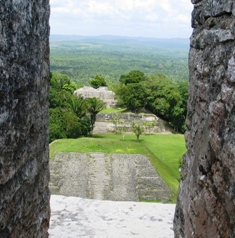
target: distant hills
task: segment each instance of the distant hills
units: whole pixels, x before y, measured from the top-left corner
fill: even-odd
[[[107,35],[101,36],[58,35],[50,35],[51,63],[51,71],[53,71],[66,74],[75,82],[82,85],[88,85],[91,78],[95,77],[97,75],[103,76],[109,84],[117,83],[121,75],[127,73],[132,70],[139,70],[148,75],[154,74],[160,72],[166,74],[171,80],[182,81],[188,80],[188,61],[189,39],[162,39],[139,37],[111,36]]]
[[[108,35],[94,36],[90,36],[70,35],[51,35],[50,38],[51,41],[70,41],[91,42],[103,42],[108,43],[106,42],[113,43],[132,43],[130,42],[140,43],[158,46],[158,47],[181,48],[189,49],[189,39],[183,38],[157,38],[141,37],[137,37],[117,36]]]

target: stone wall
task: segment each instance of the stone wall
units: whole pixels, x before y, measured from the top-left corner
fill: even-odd
[[[142,123],[146,123],[145,125],[143,124],[144,132],[145,134],[164,133],[172,133],[173,129],[164,121],[159,118],[155,115],[153,114],[141,113],[137,114],[133,113],[109,113],[111,114],[98,113],[96,117],[95,128],[94,126],[93,134],[108,133],[115,133],[117,132],[119,127],[125,127],[125,132],[123,133],[133,133],[131,123],[133,122]],[[112,122],[114,122],[113,118],[118,118],[118,122],[116,119],[116,125]]]
[[[48,180],[49,182],[48,157],[48,87],[49,65],[49,26],[48,24],[50,11],[48,0],[30,0],[26,1],[18,0],[5,0],[0,2],[0,237],[3,238],[15,237],[20,238],[44,238],[48,236],[47,230],[48,230],[50,214]]]
[[[97,89],[94,88],[89,86],[85,86],[79,89],[74,92],[74,95],[79,97],[80,96],[84,98],[92,98],[94,97],[99,98],[105,102],[107,107],[115,107],[117,103],[117,101],[115,98],[115,93],[112,91],[108,90],[108,88],[106,87],[100,87]]]
[[[114,154],[94,153],[85,154],[73,153],[58,153],[54,159],[50,161],[51,178],[50,187],[52,194],[58,194],[68,196],[73,196],[92,199],[120,201],[156,200],[168,201],[172,192],[158,174],[150,162],[149,159],[141,155]]]
[[[192,18],[192,25],[194,29],[191,39],[191,47],[189,55],[189,66],[190,74],[188,110],[187,121],[188,130],[186,133],[187,148],[188,150],[184,157],[182,169],[181,180],[174,223],[175,237],[216,238],[227,238],[235,237],[235,120],[235,44],[235,1],[215,0],[192,0],[194,7]]]

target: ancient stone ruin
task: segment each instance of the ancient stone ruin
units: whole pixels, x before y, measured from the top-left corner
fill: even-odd
[[[234,105],[235,95],[235,2],[231,0],[192,0],[194,7],[192,23],[194,29],[191,41],[189,61],[190,77],[188,113],[187,120],[188,131],[186,135],[188,152],[184,156],[178,200],[174,223],[175,237],[200,238],[216,237],[226,238],[235,237],[235,129],[235,109]],[[33,0],[27,1],[5,0],[0,2],[0,131],[0,237],[6,238],[11,237],[33,238],[48,237],[48,231],[50,212],[48,183],[49,179],[48,158],[48,103],[49,45],[49,0]]]
[[[51,179],[50,183],[50,187],[52,194],[57,194],[61,195],[103,200],[124,201],[155,200],[159,200],[168,201],[171,195],[171,191],[166,184],[158,174],[150,162],[149,159],[142,155],[115,154],[93,153],[86,154],[74,153],[58,153],[55,158],[50,160]]]
[[[74,94],[75,95],[79,97],[80,96],[84,98],[92,98],[94,97],[99,98],[105,102],[107,107],[113,107],[116,105],[117,101],[115,98],[115,95],[113,91],[108,90],[108,88],[106,87],[100,87],[97,89],[94,88],[89,86],[85,86],[75,91]]]
[[[190,75],[188,111],[187,120],[188,130],[186,134],[187,148],[188,150],[184,157],[182,169],[181,180],[174,223],[175,237],[178,238],[184,237],[207,238],[211,237],[216,238],[230,238],[235,237],[235,105],[235,92],[234,88],[235,84],[235,1],[207,0],[192,0],[194,6],[194,10],[192,16],[192,25],[194,29],[191,39],[191,47],[189,57],[189,65]]]
[[[96,119],[95,126],[93,130],[93,134],[108,133],[120,133],[120,127],[124,128],[123,133],[133,133],[132,128],[132,124],[130,123],[134,122],[142,124],[144,131],[145,134],[164,133],[172,133],[173,129],[164,121],[155,115],[154,114],[142,113],[136,114],[138,113],[133,113],[127,112],[129,113],[112,113],[108,114],[100,113],[97,114]]]
[[[48,231],[50,215],[48,181],[49,183],[48,154],[48,93],[49,89],[48,85],[49,67],[49,16],[50,12],[48,0],[40,1],[36,0],[24,1],[5,0],[0,2],[0,237],[3,238],[41,238],[48,237]]]

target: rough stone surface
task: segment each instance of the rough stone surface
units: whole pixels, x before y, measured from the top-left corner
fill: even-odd
[[[99,98],[105,102],[107,107],[113,107],[117,104],[117,100],[115,98],[115,93],[112,91],[108,90],[108,88],[106,87],[100,87],[97,89],[94,88],[89,86],[85,86],[79,89],[74,92],[74,95],[79,96],[77,97],[81,96],[84,98],[92,98],[94,97]]]
[[[123,201],[154,200],[159,200],[168,201],[171,194],[171,191],[159,176],[147,158],[141,155],[134,155],[114,154],[112,155],[100,153],[81,154],[77,153],[58,153],[54,159],[50,161],[50,166],[51,176],[50,187],[52,194],[58,194],[68,196],[75,196],[85,198],[104,200]]]
[[[50,216],[48,183],[49,179],[48,158],[48,99],[49,49],[49,26],[48,22],[50,12],[48,0],[30,0],[26,1],[18,0],[1,0],[0,3],[0,237],[5,238],[13,237],[22,238],[32,238],[47,237]]]
[[[192,16],[192,25],[194,29],[191,39],[191,47],[189,55],[189,66],[190,74],[188,110],[187,121],[188,131],[185,133],[188,150],[184,157],[181,176],[181,180],[174,222],[175,237],[216,238],[228,238],[235,237],[235,106],[235,92],[234,88],[235,84],[235,11],[235,2],[224,0],[194,0],[195,7]]]
[[[155,115],[154,114],[142,113],[137,114],[133,113],[109,113],[111,114],[98,113],[96,117],[96,121],[95,126],[93,132],[93,134],[107,133],[113,132],[115,133],[118,127],[125,127],[125,133],[133,133],[132,128],[131,122],[135,121],[136,122],[144,123],[145,122],[149,124],[151,126],[144,126],[144,133],[148,134],[161,133],[172,133],[173,129],[164,121],[159,118]],[[120,121],[120,122],[115,125],[112,118],[118,116]],[[153,122],[154,126],[152,127],[151,125]]]
[[[51,238],[78,238],[82,237],[89,238],[167,238],[173,238],[173,219],[175,207],[175,204],[148,203],[142,202],[107,201],[93,200],[76,197],[66,197],[59,195],[51,195],[51,220],[49,232]]]

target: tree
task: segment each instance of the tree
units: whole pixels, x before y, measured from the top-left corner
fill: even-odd
[[[116,114],[112,114],[112,121],[114,125],[115,129],[115,133],[118,134],[122,134],[122,138],[124,142],[125,137],[125,133],[127,130],[127,128],[125,124],[125,121],[121,119],[120,114],[118,113],[114,113]]]
[[[87,98],[86,101],[86,106],[87,112],[88,112],[90,116],[90,120],[92,129],[93,130],[96,119],[96,115],[102,110],[104,109],[106,104],[105,103],[105,102],[98,98],[92,97],[94,98]]]
[[[104,78],[98,75],[97,75],[92,79],[90,81],[90,85],[94,88],[98,88],[102,86],[107,86],[107,84]]]
[[[133,70],[135,71],[130,71],[129,73],[125,75],[121,75],[121,76],[119,80],[122,83],[126,85],[133,83],[141,83],[139,82],[144,81],[148,78],[144,75],[144,73],[138,70]]]
[[[183,100],[179,90],[177,84],[176,85],[170,80],[165,77],[161,74],[157,74],[150,77],[150,79],[146,85],[145,84],[146,91],[148,95],[147,99],[147,104],[146,108],[151,111],[158,116],[167,121],[173,126],[175,131],[183,132],[185,116]]]
[[[143,133],[144,129],[142,125],[140,123],[132,122],[131,126],[132,124],[132,130],[136,136],[137,137],[137,141],[139,141],[139,138],[142,133]]]
[[[50,85],[53,89],[54,88],[59,91],[59,90],[63,90],[62,89],[65,84],[70,85],[71,83],[71,82],[68,76],[64,74],[54,73],[54,72],[52,73],[51,71],[49,81],[50,81]]]
[[[68,100],[70,109],[78,118],[81,118],[85,116],[86,114],[86,107],[85,103],[86,105],[85,99],[84,99],[81,97],[72,96],[71,98],[70,96],[69,102]]]
[[[91,125],[91,121],[89,116],[84,116],[83,118],[79,119],[79,121],[81,124],[82,134],[83,136],[87,136],[91,135],[91,133],[93,129]]]
[[[135,112],[142,108],[144,108],[146,105],[146,100],[147,96],[145,88],[143,87],[141,83],[132,83],[130,84],[121,86],[116,92],[116,94],[118,98],[127,109]]]
[[[62,115],[64,116],[65,126],[65,131],[67,138],[77,138],[81,136],[82,134],[82,126],[78,119],[76,115],[70,112],[66,112]]]
[[[113,113],[112,116],[112,121],[114,125],[115,132],[117,135],[118,131],[118,127],[121,122],[120,114],[118,113]]]
[[[64,119],[63,114],[60,108],[51,108],[50,110],[49,127],[49,141],[51,142],[54,140],[59,139],[66,138],[66,125]]]

